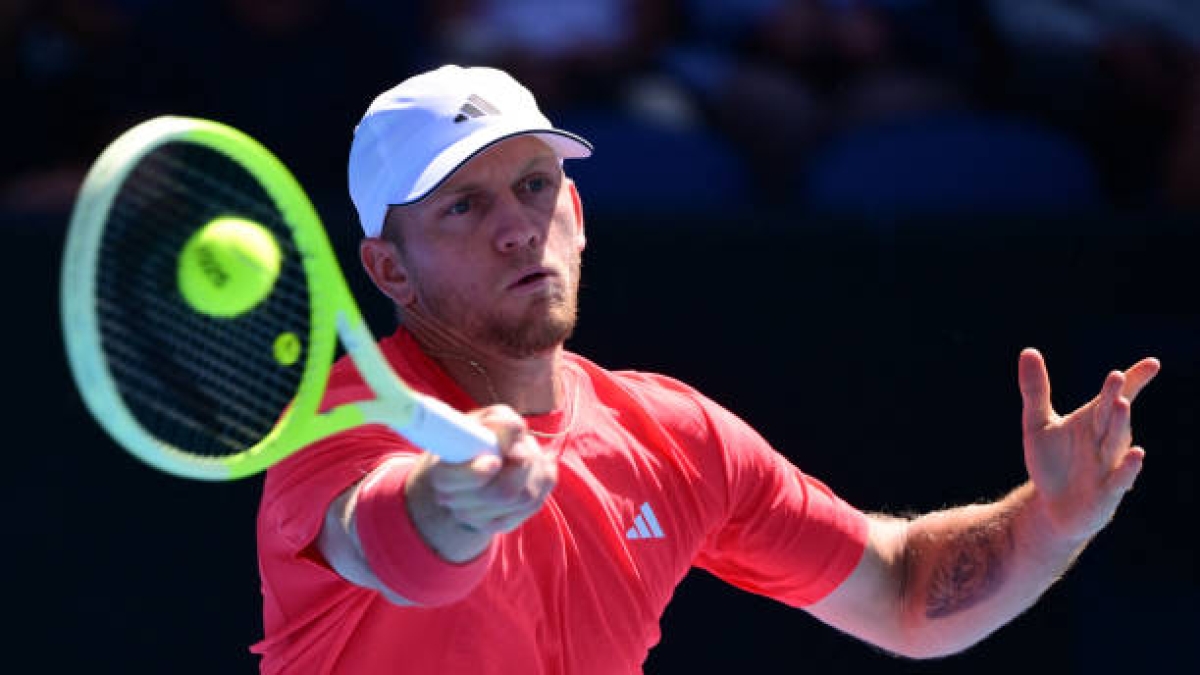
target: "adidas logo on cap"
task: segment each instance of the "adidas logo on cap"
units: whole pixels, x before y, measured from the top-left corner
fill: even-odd
[[[461,107],[459,112],[453,120],[455,124],[464,122],[470,119],[484,116],[489,114],[494,115],[500,114],[499,109],[478,95],[472,94]]]

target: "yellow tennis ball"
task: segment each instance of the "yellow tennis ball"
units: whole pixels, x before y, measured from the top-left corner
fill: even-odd
[[[281,252],[274,236],[263,226],[248,220],[228,216],[214,219],[191,236],[179,253],[177,278],[179,289],[186,302],[198,312],[220,318],[232,318],[251,310],[268,296],[279,274],[281,262]]]

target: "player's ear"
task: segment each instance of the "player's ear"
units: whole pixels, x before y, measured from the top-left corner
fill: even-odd
[[[572,201],[576,225],[576,242],[579,249],[582,250],[586,244],[583,209],[581,199],[574,181],[567,177],[567,185]]]
[[[360,260],[365,270],[377,288],[399,306],[405,306],[412,302],[414,293],[410,280],[410,275],[400,252],[393,242],[383,237],[366,237],[360,243],[359,248]]]

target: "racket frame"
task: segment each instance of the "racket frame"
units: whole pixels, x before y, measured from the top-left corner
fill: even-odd
[[[158,470],[181,477],[217,481],[238,479],[256,474],[310,443],[342,431],[367,424],[386,424],[411,442],[450,461],[462,462],[482,453],[497,453],[494,434],[442,402],[410,389],[388,365],[354,300],[318,214],[301,186],[278,158],[245,133],[216,121],[164,115],[144,122],[121,135],[102,152],[85,178],[69,226],[62,263],[60,309],[68,360],[75,383],[92,415],[122,447]],[[261,185],[290,228],[309,285],[311,325],[298,393],[273,429],[255,445],[235,454],[217,457],[199,456],[165,442],[146,430],[123,401],[104,354],[96,306],[98,261],[105,220],[130,172],[150,153],[167,143],[190,142],[218,151],[250,173]],[[339,340],[376,398],[339,405],[323,413],[319,411]]]

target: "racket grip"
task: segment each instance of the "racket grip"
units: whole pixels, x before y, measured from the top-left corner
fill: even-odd
[[[442,401],[429,397],[422,397],[418,403],[413,419],[406,427],[395,430],[424,451],[432,453],[449,462],[464,462],[483,454],[499,455],[498,440],[493,432],[468,418]]]

